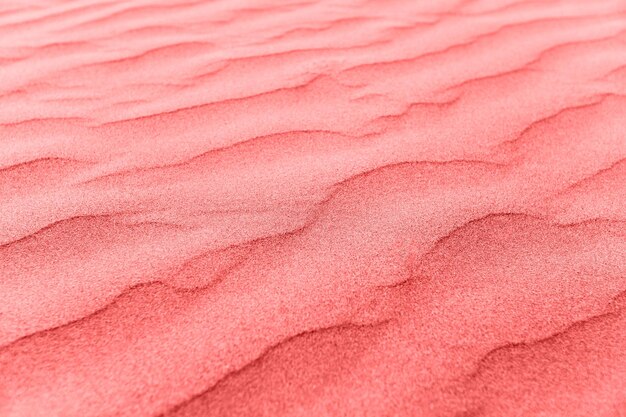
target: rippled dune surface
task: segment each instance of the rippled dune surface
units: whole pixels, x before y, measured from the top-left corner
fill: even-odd
[[[0,3],[0,415],[4,417],[227,416],[626,417],[626,0],[8,0]]]

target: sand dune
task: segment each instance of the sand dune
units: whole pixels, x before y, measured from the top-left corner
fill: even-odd
[[[626,417],[626,3],[622,0],[310,0],[306,1],[234,0],[21,0],[0,3],[0,415],[25,417],[158,416],[579,416]]]

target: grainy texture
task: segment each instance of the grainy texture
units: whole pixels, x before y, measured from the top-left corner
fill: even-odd
[[[626,417],[626,0],[115,0],[9,0],[0,2],[0,415],[4,417],[227,416]]]

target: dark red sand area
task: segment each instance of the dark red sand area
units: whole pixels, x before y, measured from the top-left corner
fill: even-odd
[[[298,416],[309,417],[626,417],[626,1],[622,0],[126,0],[9,0],[0,2],[0,417]]]

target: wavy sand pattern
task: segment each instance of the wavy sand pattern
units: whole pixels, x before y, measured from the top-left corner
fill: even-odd
[[[626,417],[626,1],[618,0],[17,0],[0,2],[0,415],[9,417],[210,416]]]

